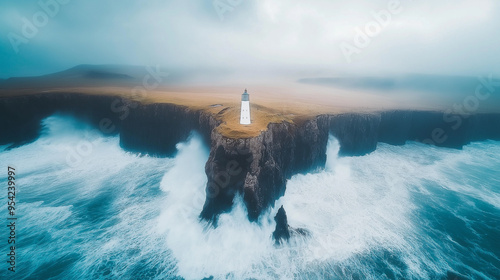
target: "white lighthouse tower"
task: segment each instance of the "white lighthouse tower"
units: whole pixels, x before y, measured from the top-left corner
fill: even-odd
[[[247,92],[246,88],[245,91],[242,95],[241,112],[240,120],[240,124],[248,125],[251,124],[250,114],[250,110],[249,95]]]

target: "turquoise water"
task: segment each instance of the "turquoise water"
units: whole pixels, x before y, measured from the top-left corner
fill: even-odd
[[[172,158],[157,158],[129,153],[121,150],[118,137],[105,137],[73,119],[54,115],[44,120],[44,135],[34,143],[10,150],[0,147],[0,163],[6,175],[0,175],[0,184],[6,185],[7,166],[16,167],[17,194],[17,262],[15,274],[8,272],[4,260],[0,274],[0,279],[200,279],[211,276],[218,279],[446,279],[449,270],[475,279],[500,279],[500,142],[488,141],[470,144],[461,150],[439,148],[411,142],[403,146],[380,144],[375,152],[362,157],[337,157],[338,143],[332,136],[329,141],[326,170],[311,174],[294,176],[288,183],[285,196],[256,223],[249,223],[240,197],[236,199],[234,209],[220,218],[219,227],[215,229],[197,219],[204,202],[206,177],[203,169],[209,152],[196,133],[185,143],[178,144],[178,154]],[[275,247],[271,235],[275,225],[273,218],[280,205],[285,206],[290,226],[308,229],[309,237],[296,237],[283,247]],[[2,251],[6,253],[8,245],[5,238]],[[0,202],[6,206],[6,192]],[[8,216],[5,208],[1,216]]]

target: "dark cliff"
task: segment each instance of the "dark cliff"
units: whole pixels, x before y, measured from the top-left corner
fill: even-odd
[[[326,160],[326,148],[329,132],[336,137],[340,144],[340,154],[346,156],[360,156],[374,151],[380,141],[394,145],[403,145],[407,141],[417,141],[443,147],[460,148],[471,142],[490,139],[500,141],[500,114],[480,114],[461,117],[459,123],[456,115],[453,120],[441,112],[409,111],[388,111],[377,113],[353,113],[337,115],[321,115],[300,125],[288,123],[270,124],[267,130],[257,137],[246,139],[228,139],[214,131],[212,135],[210,156],[206,166],[206,171],[208,180],[206,201],[201,216],[206,219],[216,221],[217,215],[231,209],[234,196],[238,193],[243,194],[250,220],[256,220],[264,210],[273,205],[275,201],[285,193],[287,179],[295,174],[309,172],[324,167]]]
[[[91,125],[105,135],[115,135],[119,134],[121,147],[127,150],[157,156],[171,156],[176,150],[176,144],[187,139],[192,130],[199,131],[209,146],[211,130],[219,124],[211,115],[182,106],[170,104],[155,104],[145,105],[118,97],[90,95],[70,93],[47,93],[33,95],[4,98],[0,98],[0,146],[9,144],[11,148],[35,141],[39,136],[43,128],[41,122],[45,118],[55,113],[71,115]]]
[[[381,119],[380,114],[355,114],[352,113],[348,114],[343,114],[329,117],[329,130],[339,141],[340,145],[340,149],[339,153],[342,155],[362,155],[375,150],[378,142],[378,135]]]
[[[110,110],[110,106],[114,101],[115,98],[107,96],[92,96],[80,94],[50,93],[4,98],[0,98],[0,145],[10,145],[10,147],[14,147],[35,141],[40,135],[42,128],[41,121],[45,118],[55,113],[70,114],[86,122],[98,127],[101,120],[109,120],[112,126],[113,130],[107,130],[105,134],[114,134],[118,133],[120,126],[119,116]]]
[[[207,176],[206,200],[200,216],[205,219],[216,222],[218,215],[231,209],[234,197],[238,194],[242,195],[247,208],[249,219],[254,221],[285,192],[287,179],[295,174],[309,172],[323,168],[326,161],[326,149],[329,133],[339,139],[341,156],[358,156],[375,151],[378,142],[401,145],[408,141],[418,141],[444,147],[459,148],[471,142],[489,139],[500,140],[500,114],[451,115],[439,112],[411,111],[392,111],[369,113],[352,113],[336,115],[321,115],[302,123],[272,123],[257,137],[242,139],[234,139],[223,136],[216,128],[221,122],[212,114],[173,104],[139,104],[118,97],[59,93],[46,93],[19,97],[0,98],[0,145],[19,146],[36,140],[42,129],[41,120],[57,112],[72,114],[96,127],[105,135],[119,135],[122,149],[159,156],[171,156],[175,151],[176,144],[187,139],[190,131],[195,130],[199,132],[210,147],[210,154],[205,168]]]
[[[442,147],[455,148],[460,148],[474,141],[490,140],[500,140],[500,114],[481,114],[467,115],[449,114],[441,112],[427,111],[387,111],[369,114],[344,114],[330,117],[330,131],[339,140],[341,148],[340,153],[344,155],[363,155],[375,150],[378,142],[382,142],[394,145],[402,145],[409,141],[415,141]]]
[[[187,139],[191,131],[200,127],[199,123],[200,113],[196,111],[192,111],[185,107],[168,104],[153,104],[149,105],[142,105],[130,111],[129,117],[123,119],[120,135],[120,143],[121,147],[127,150],[142,153],[146,153],[157,156],[168,156],[176,153],[176,144]]]
[[[247,139],[229,139],[214,131],[212,135],[211,148],[209,159],[206,165],[206,171],[208,180],[207,189],[207,199],[200,217],[210,220],[216,220],[218,214],[230,210],[234,196],[238,193],[242,194],[247,207],[249,219],[256,220],[265,209],[273,204],[275,200],[285,193],[286,180],[295,174],[304,172],[323,167],[326,161],[326,146],[328,138],[327,118],[319,118],[309,121],[300,126],[285,122],[277,124],[269,124],[268,129],[256,137]]]

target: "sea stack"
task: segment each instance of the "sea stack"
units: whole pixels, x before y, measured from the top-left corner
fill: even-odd
[[[290,238],[290,233],[286,213],[283,206],[281,206],[278,211],[275,217],[276,225],[275,231],[273,232],[273,236],[276,245],[282,244],[284,241],[288,241]]]

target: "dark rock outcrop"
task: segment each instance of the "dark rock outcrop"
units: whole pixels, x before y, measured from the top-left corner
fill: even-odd
[[[286,212],[282,205],[278,210],[277,214],[276,214],[274,219],[276,223],[275,230],[272,235],[276,245],[280,245],[284,243],[289,241],[291,237],[306,237],[310,236],[310,232],[308,230],[301,228],[294,228],[289,225],[287,217]]]
[[[480,141],[489,139],[500,140],[500,114],[484,114],[464,115],[450,114],[432,111],[386,111],[377,113],[364,114],[353,113],[330,116],[330,132],[340,141],[340,155],[355,156],[367,154],[375,150],[379,141],[393,145],[402,145],[409,141],[415,141],[438,146],[459,149],[473,141]]]
[[[278,211],[274,219],[276,223],[275,231],[273,233],[273,240],[274,238],[276,244],[278,245],[289,240],[290,238],[290,232],[286,214],[286,212],[283,207],[284,206],[281,206]]]
[[[39,94],[4,98],[0,98],[0,145],[10,144],[10,147],[15,147],[35,141],[39,136],[43,129],[41,121],[45,118],[55,113],[70,114],[98,128],[101,120],[106,119],[113,125],[114,129],[108,134],[115,134],[119,132],[120,126],[119,116],[110,110],[110,105],[117,98],[106,96],[96,96],[80,94],[54,93]]]
[[[141,105],[130,111],[130,115],[123,119],[120,135],[120,146],[127,150],[158,156],[168,156],[176,153],[176,144],[187,139],[191,131],[199,127],[199,112],[192,111],[185,107],[168,104],[152,104],[150,105]]]
[[[326,145],[328,138],[328,125],[327,118],[318,118],[306,122],[300,126],[285,122],[277,124],[269,124],[268,130],[263,132],[257,137],[245,139],[232,139],[224,137],[215,130],[212,132],[211,151],[206,167],[208,181],[206,190],[207,198],[202,212],[201,217],[208,220],[216,221],[218,215],[231,209],[233,199],[237,193],[242,194],[248,211],[248,218],[253,221],[258,219],[262,211],[273,205],[274,201],[284,194],[287,179],[293,175],[323,167],[326,161]]]
[[[363,155],[375,150],[378,142],[378,132],[381,121],[381,118],[379,114],[358,114],[350,113],[348,114],[343,114],[330,117],[330,131],[339,141],[340,145],[340,149],[339,153],[342,155]]]
[[[176,150],[176,144],[187,139],[191,130],[198,130],[209,146],[211,130],[219,124],[214,117],[209,114],[172,104],[157,104],[143,105],[120,97],[90,95],[71,93],[45,93],[18,97],[0,98],[0,145],[10,144],[10,147],[15,147],[35,141],[40,135],[43,129],[41,121],[45,118],[55,113],[71,115],[91,125],[105,135],[120,135],[120,146],[129,151],[159,156],[171,156]]]
[[[381,119],[378,134],[378,141],[395,145],[401,145],[408,141],[417,141],[442,147],[455,148],[461,148],[473,141],[480,141],[488,139],[496,140],[500,139],[500,114],[485,114],[463,115],[439,112],[427,111],[387,111],[380,113]]]

